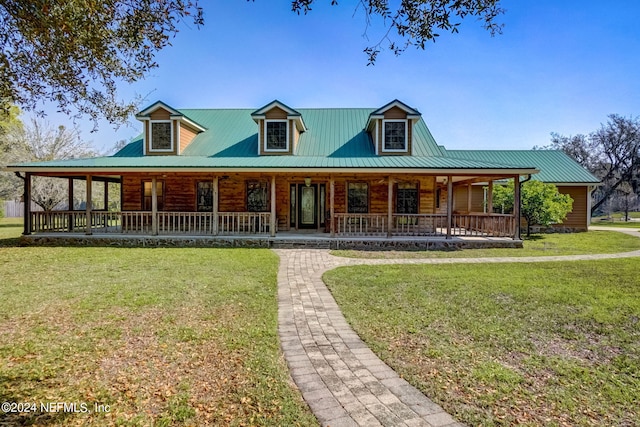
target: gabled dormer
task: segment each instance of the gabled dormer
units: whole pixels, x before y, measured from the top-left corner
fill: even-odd
[[[144,155],[180,155],[183,150],[190,144],[197,134],[206,131],[204,127],[192,120],[173,108],[159,101],[136,114],[136,118],[144,123],[144,130],[143,151]]]
[[[376,155],[412,155],[413,126],[421,118],[421,113],[398,100],[394,100],[370,114],[366,128],[370,134],[374,145]]]
[[[295,154],[300,134],[306,131],[306,127],[301,114],[295,110],[276,100],[255,111],[251,115],[253,119],[258,125],[258,133],[259,137],[258,150],[259,155],[290,155]]]

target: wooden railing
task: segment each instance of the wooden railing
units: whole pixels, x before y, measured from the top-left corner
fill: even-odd
[[[157,212],[157,234],[216,235],[246,235],[269,234],[271,213],[259,212],[221,212],[217,214],[218,222],[216,227],[214,213],[188,212]],[[338,236],[441,236],[447,234],[447,214],[393,214],[390,228],[387,214],[335,214],[335,229]],[[516,221],[512,215],[500,214],[452,214],[452,236],[513,237],[515,233]],[[137,211],[117,212],[91,211],[91,233],[153,234],[153,212]],[[31,212],[31,232],[64,233],[85,233],[87,229],[87,216],[85,211],[52,211],[48,212]]]
[[[270,232],[270,222],[271,214],[263,212],[220,212],[218,215],[219,221],[218,230],[218,234],[223,235],[250,234],[266,234]]]
[[[267,234],[270,230],[270,213],[256,212],[222,212],[218,214],[218,224],[215,228],[214,213],[190,212],[157,212],[157,234],[216,235],[259,234]],[[153,234],[153,212],[143,211],[109,212],[100,211],[91,211],[91,233],[102,233],[149,234]],[[50,212],[31,212],[31,233],[46,232],[85,233],[87,229],[86,211],[52,211]]]
[[[388,227],[388,214],[335,214],[335,221],[336,233],[340,236],[437,236],[447,235],[447,214],[393,214],[391,228]],[[515,221],[512,215],[492,214],[452,214],[451,236],[509,237],[514,237]]]
[[[456,235],[465,236],[496,237],[513,237],[515,233],[515,220],[513,215],[505,214],[453,214],[453,223],[452,234]]]
[[[393,221],[392,235],[401,236],[433,236],[437,235],[446,234],[447,220],[447,215],[439,214],[393,214]]]
[[[336,231],[339,235],[360,236],[382,236],[387,235],[388,227],[386,215],[374,214],[335,214],[336,227]]]

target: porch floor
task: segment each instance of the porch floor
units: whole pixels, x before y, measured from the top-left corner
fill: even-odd
[[[504,237],[464,236],[453,236],[448,240],[445,235],[424,237],[408,236],[395,236],[390,238],[381,236],[341,236],[331,237],[328,233],[313,231],[281,231],[275,237],[260,235],[229,235],[225,236],[166,234],[156,236],[127,234],[97,233],[90,235],[79,233],[40,233],[22,236],[23,243],[29,245],[67,245],[90,246],[159,247],[251,247],[274,248],[313,248],[336,249],[377,250],[456,250],[478,248],[522,248],[522,241]]]

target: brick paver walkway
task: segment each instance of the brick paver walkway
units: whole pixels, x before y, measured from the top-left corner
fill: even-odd
[[[327,249],[279,249],[275,251],[281,258],[278,276],[279,334],[284,354],[294,381],[322,426],[462,426],[440,407],[400,377],[371,351],[348,325],[340,310],[321,277],[325,271],[343,265],[374,264],[433,264],[456,263],[533,262],[588,260],[614,258],[640,257],[640,250],[625,253],[542,257],[513,257],[446,259],[353,259],[332,256]]]

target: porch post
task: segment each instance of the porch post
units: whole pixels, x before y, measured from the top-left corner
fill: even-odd
[[[108,203],[109,199],[109,183],[110,182],[106,181],[104,183],[104,210],[108,212],[109,211],[109,207]]]
[[[393,204],[393,182],[390,175],[388,178],[388,199],[387,222],[387,237],[391,238],[392,232],[393,210],[392,206]]]
[[[68,210],[73,212],[74,208],[74,178],[68,178]],[[71,232],[73,231],[75,225],[74,222],[74,213],[69,213],[68,218],[68,231]]]
[[[24,191],[23,195],[24,203],[24,225],[23,234],[27,235],[31,234],[31,173],[27,172],[26,171],[24,181]]]
[[[513,239],[516,240],[521,240],[520,226],[521,210],[521,199],[520,201],[521,195],[520,176],[517,174],[514,178],[514,211],[515,231]]]
[[[452,177],[450,174],[447,178],[447,233],[446,238],[449,239],[451,238],[451,233],[453,221],[452,213],[453,203],[453,186]]]
[[[218,212],[219,208],[218,203],[218,195],[219,177],[215,176],[213,180],[212,208],[213,210],[213,234],[217,236],[219,232],[218,227]]]
[[[152,235],[158,235],[157,206],[157,179],[154,175],[152,178]]]
[[[488,188],[487,201],[487,212],[490,216],[493,212],[493,180],[489,180]]]
[[[271,204],[270,227],[270,233],[271,237],[275,237],[276,233],[276,186],[275,175],[271,177]]]
[[[335,189],[335,181],[332,175],[330,178],[330,202],[329,200],[330,208],[330,234],[332,238],[335,237],[335,211],[334,207]]]
[[[469,215],[472,211],[471,207],[472,205],[472,186],[470,182],[467,186],[467,212]]]
[[[85,205],[86,209],[86,234],[91,236],[92,232],[91,225],[92,227],[92,220],[91,216],[92,212],[92,176],[87,174],[86,181],[86,201]]]

